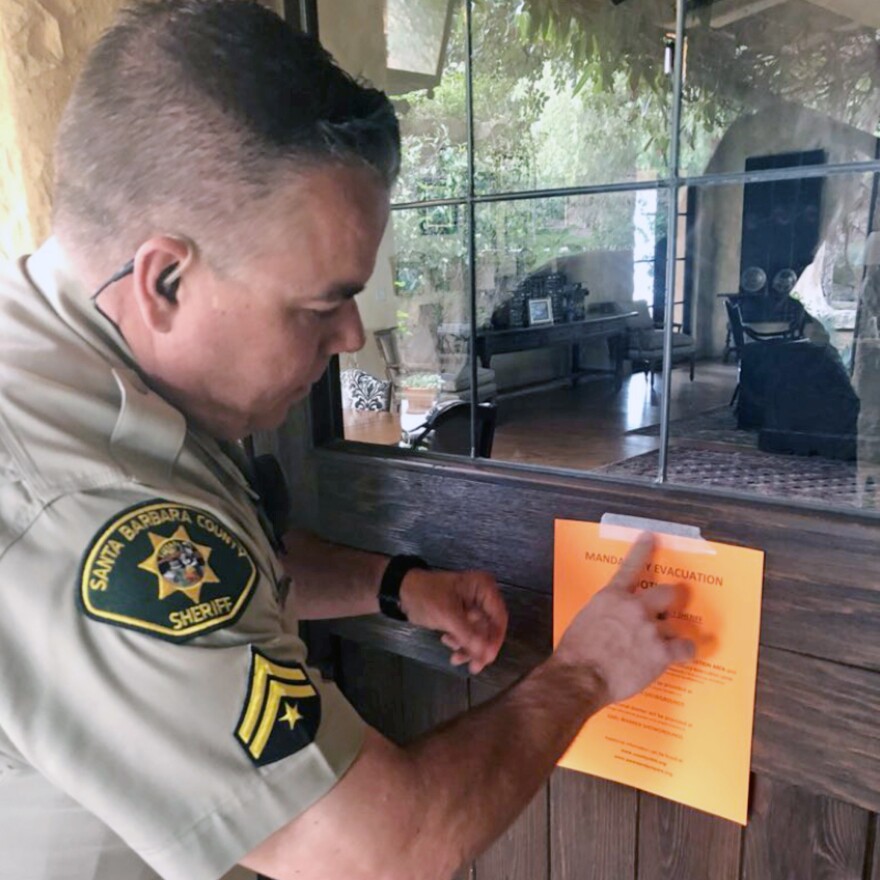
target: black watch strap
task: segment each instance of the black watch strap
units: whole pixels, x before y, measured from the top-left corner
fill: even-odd
[[[401,606],[400,590],[403,579],[408,572],[413,569],[419,569],[428,570],[430,567],[426,561],[420,557],[413,555],[394,555],[390,560],[383,574],[378,595],[380,609],[383,614],[395,620],[404,621],[408,619]]]

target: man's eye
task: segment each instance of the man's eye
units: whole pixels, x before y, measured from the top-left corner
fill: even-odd
[[[317,308],[309,310],[312,314],[320,318],[326,318],[338,313],[338,306],[332,306],[330,307]]]
[[[300,306],[299,308],[293,309],[290,313],[291,317],[295,319],[299,317],[300,319],[304,317],[313,320],[325,319],[336,312],[336,306],[329,307],[325,306],[311,308]]]

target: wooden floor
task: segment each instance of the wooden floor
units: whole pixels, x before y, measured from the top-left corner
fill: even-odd
[[[492,458],[498,460],[583,470],[597,467],[657,449],[659,437],[628,434],[632,430],[660,423],[661,376],[655,377],[653,390],[643,373],[625,378],[619,391],[608,378],[582,382],[576,388],[563,387],[500,400]],[[689,382],[687,366],[673,370],[671,419],[686,418],[728,403],[736,384],[736,366],[712,362],[699,362],[694,381]],[[395,413],[344,412],[345,439],[385,445],[394,444],[400,439],[399,419]]]
[[[661,377],[655,376],[653,391],[644,374],[640,373],[626,378],[620,390],[616,392],[612,382],[603,380],[501,401],[493,451],[494,459],[574,469],[591,469],[659,448],[659,437],[628,434],[632,430],[660,423]],[[689,382],[687,366],[673,370],[671,419],[689,417],[729,402],[736,384],[736,366],[701,361],[697,367],[694,382]]]

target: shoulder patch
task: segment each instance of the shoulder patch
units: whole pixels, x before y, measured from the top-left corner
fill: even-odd
[[[304,668],[299,664],[274,660],[252,647],[252,655],[245,703],[235,733],[236,738],[255,765],[262,766],[273,763],[295,753],[313,742],[320,724],[321,714],[320,694],[312,684]]]
[[[79,598],[84,613],[96,620],[141,631],[179,643],[219,629],[235,621],[247,606],[258,580],[257,568],[247,548],[214,516],[195,507],[159,500],[130,507],[109,521],[98,533],[84,556],[80,575]]]

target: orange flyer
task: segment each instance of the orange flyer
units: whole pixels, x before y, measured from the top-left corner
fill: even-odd
[[[739,823],[746,824],[758,650],[764,553],[756,550],[685,537],[657,534],[654,553],[635,589],[648,589],[661,583],[683,583],[688,589],[687,606],[668,615],[682,636],[693,639],[698,647],[694,661],[672,666],[653,684],[634,698],[605,708],[587,723],[560,762],[561,766],[616,781]],[[619,525],[557,520],[555,524],[554,580],[554,644],[587,601],[609,581],[640,531]]]

